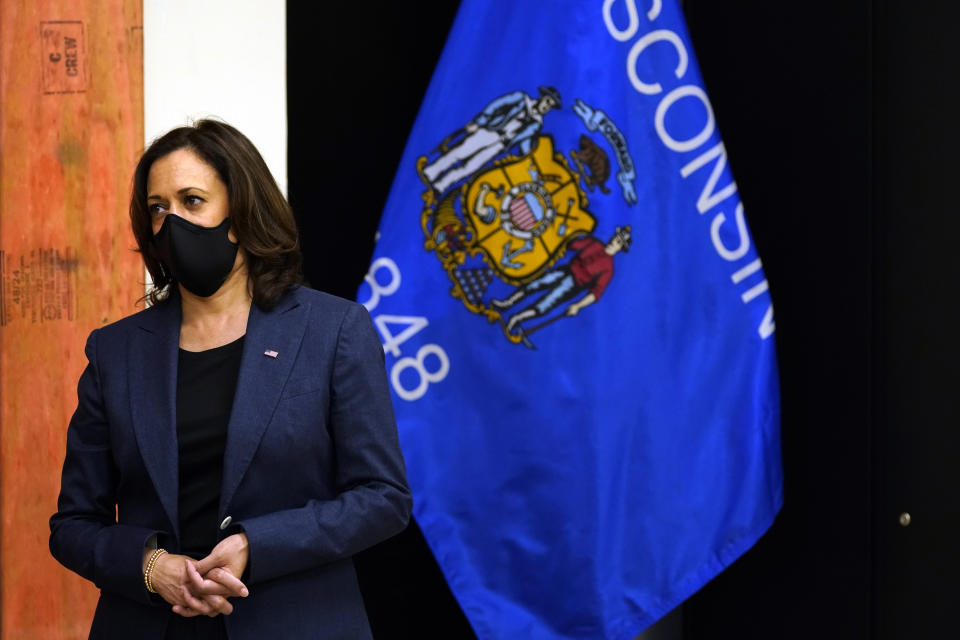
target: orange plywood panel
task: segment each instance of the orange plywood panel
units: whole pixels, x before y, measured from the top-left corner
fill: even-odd
[[[48,519],[55,508],[68,421],[76,403],[76,383],[84,365],[83,344],[91,329],[133,312],[143,289],[143,271],[129,227],[127,209],[133,166],[143,145],[142,0],[0,1],[0,639],[86,638],[97,595],[95,587],[55,563],[48,553]]]

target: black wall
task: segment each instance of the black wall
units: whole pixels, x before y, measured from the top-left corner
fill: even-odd
[[[877,318],[874,287],[876,233],[873,186],[873,40],[869,2],[830,4],[827,15],[789,3],[716,2],[687,0],[685,7],[692,39],[771,288],[775,308],[781,385],[785,507],[773,528],[752,551],[699,593],[684,608],[684,638],[870,638],[874,522],[874,391],[877,367],[874,339]]]
[[[808,5],[687,0],[685,8],[697,52],[772,288],[777,314],[778,350],[782,382],[786,506],[778,522],[758,547],[684,606],[685,638],[952,638],[953,582],[960,564],[953,538],[960,522],[955,489],[960,483],[955,363],[960,351],[957,305],[952,294],[958,267],[954,241],[960,232],[954,196],[960,139],[958,78],[957,3],[861,2]],[[910,513],[910,525],[901,525],[900,514]]]
[[[958,79],[960,6],[942,1],[931,7],[902,2],[878,3],[875,18],[878,46],[875,53],[875,132],[873,191],[875,195],[877,284],[875,353],[877,365],[876,414],[877,447],[876,560],[874,621],[880,638],[931,637],[950,635],[957,591],[954,585],[960,564],[956,541],[960,512],[956,491],[960,481],[960,407],[956,390],[960,336],[960,309],[954,297],[960,268],[956,246],[960,228],[955,192],[960,162],[955,151],[960,140]],[[908,528],[898,525],[898,516],[905,511],[913,517]]]
[[[412,3],[381,2],[287,3],[288,70],[288,131],[289,197],[300,226],[306,276],[312,287],[352,299],[369,265],[380,215],[407,138],[458,6],[456,0]],[[356,557],[357,570],[375,637],[379,640],[441,638],[456,640],[474,637],[414,522],[404,533]]]
[[[786,504],[774,527],[756,547],[684,605],[680,615],[683,639],[933,638],[951,634],[948,622],[960,560],[952,540],[960,522],[954,490],[960,484],[954,363],[960,350],[958,307],[951,293],[959,265],[954,248],[960,225],[954,193],[958,168],[957,7],[943,0],[917,7],[903,0],[805,4],[686,0],[684,6],[692,38],[774,297],[781,376]],[[408,3],[288,5],[290,197],[302,228],[307,275],[315,287],[352,298],[369,262],[375,228],[406,138],[456,8],[456,2]],[[363,588],[377,638],[470,638],[471,634],[415,528],[357,558]],[[898,521],[904,511],[912,516],[908,527]]]

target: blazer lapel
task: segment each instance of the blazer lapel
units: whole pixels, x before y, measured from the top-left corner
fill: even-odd
[[[179,540],[178,492],[179,488],[176,422],[176,396],[177,362],[180,327],[180,305],[178,296],[174,295],[171,299],[142,314],[140,325],[135,331],[128,355],[129,361],[128,368],[133,426],[138,445],[145,465],[173,528],[175,535]]]
[[[220,503],[220,518],[225,517],[226,510],[250,463],[273,413],[297,355],[306,327],[309,305],[298,301],[294,295],[288,295],[271,311],[265,313],[252,304],[248,322],[240,369],[228,431],[224,462],[224,472]]]

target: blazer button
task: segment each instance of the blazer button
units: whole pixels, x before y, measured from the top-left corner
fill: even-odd
[[[232,521],[232,517],[228,515],[223,520],[220,525],[220,530],[224,530],[229,526]]]

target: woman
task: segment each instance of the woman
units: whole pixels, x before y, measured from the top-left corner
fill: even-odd
[[[148,148],[136,168],[130,211],[134,234],[153,283],[149,309],[92,332],[85,349],[89,363],[78,384],[78,407],[70,423],[57,513],[51,518],[51,552],[62,563],[102,589],[90,638],[360,638],[371,637],[350,556],[404,528],[411,508],[383,364],[383,351],[366,311],[360,305],[298,286],[301,261],[294,217],[257,150],[238,130],[207,119],[167,133]]]

